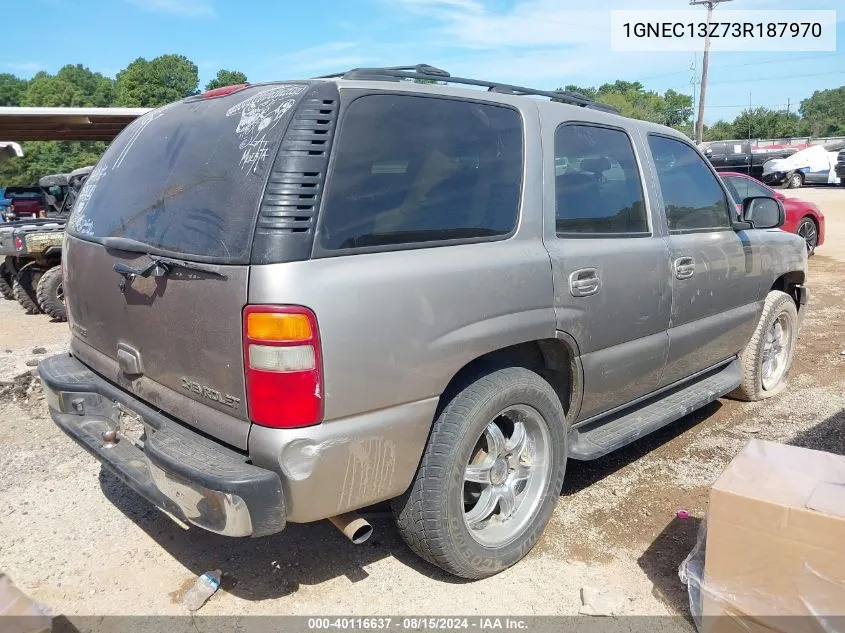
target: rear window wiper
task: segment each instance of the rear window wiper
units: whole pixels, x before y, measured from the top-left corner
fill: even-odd
[[[159,255],[148,253],[149,246],[137,241],[125,238],[104,238],[103,245],[107,248],[145,254],[151,261],[146,267],[135,268],[122,262],[115,263],[112,268],[125,279],[121,284],[122,290],[126,281],[130,283],[137,277],[166,277],[174,267],[203,272],[225,279],[226,277],[216,265],[195,262]]]

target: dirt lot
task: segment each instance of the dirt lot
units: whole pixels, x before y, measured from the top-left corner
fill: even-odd
[[[493,578],[475,583],[461,583],[416,559],[403,545],[387,516],[376,514],[371,517],[377,533],[368,544],[353,547],[327,523],[290,527],[281,535],[257,540],[229,540],[197,530],[184,531],[126,489],[64,435],[48,419],[38,391],[0,389],[0,567],[28,594],[69,615],[185,613],[179,599],[198,574],[217,567],[227,572],[226,587],[208,602],[201,614],[573,614],[579,611],[581,586],[607,587],[623,597],[622,614],[688,613],[685,589],[678,581],[677,567],[693,545],[698,525],[706,510],[708,487],[749,438],[758,437],[845,454],[845,335],[845,283],[845,189],[815,188],[793,194],[817,201],[828,218],[828,242],[811,261],[812,304],[801,337],[789,389],[778,399],[752,405],[723,400],[614,455],[592,463],[571,463],[555,516],[537,548],[519,565]],[[24,362],[41,356],[32,352],[37,345],[52,353],[66,344],[67,328],[42,316],[25,317],[15,303],[0,300],[0,381],[28,370]],[[691,512],[688,521],[675,518],[681,507]]]

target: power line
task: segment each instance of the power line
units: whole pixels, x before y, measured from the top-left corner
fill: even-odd
[[[736,68],[769,64],[783,64],[801,62],[805,62],[834,57],[840,57],[839,53],[830,54],[792,59],[782,60],[773,59],[735,64],[731,64],[712,66],[711,69]],[[648,76],[640,79],[640,81],[646,81],[652,79],[682,74],[690,71],[686,70],[676,71],[655,75]]]

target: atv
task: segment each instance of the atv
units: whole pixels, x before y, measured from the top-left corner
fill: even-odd
[[[57,174],[43,177],[39,182],[44,198],[48,217],[37,220],[14,222],[0,227],[0,256],[6,259],[0,263],[0,292],[8,299],[16,299],[28,314],[45,313],[59,321],[66,320],[62,283],[61,254],[65,225],[73,205],[92,168],[86,167],[67,174]]]

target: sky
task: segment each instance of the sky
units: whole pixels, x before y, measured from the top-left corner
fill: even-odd
[[[603,1],[600,10],[588,10],[592,3],[573,0],[0,0],[4,43],[0,57],[0,71],[28,77],[41,70],[53,73],[66,63],[80,63],[111,77],[137,57],[151,58],[161,54],[182,53],[198,65],[202,86],[221,68],[244,71],[251,82],[308,77],[361,66],[427,63],[460,75],[550,89],[569,84],[595,86],[618,79],[641,82],[649,89],[662,92],[670,88],[692,95],[693,63],[700,69],[702,55],[691,53],[613,53],[610,46],[610,9],[688,8],[688,0]],[[796,110],[801,100],[818,90],[845,85],[845,7],[840,0],[800,0],[802,9],[837,9],[837,52],[723,52],[712,54],[705,121],[730,120],[749,105]],[[795,9],[795,0],[732,0],[730,9]]]

